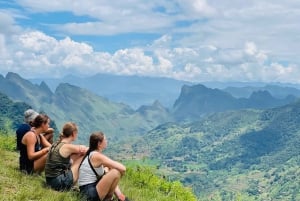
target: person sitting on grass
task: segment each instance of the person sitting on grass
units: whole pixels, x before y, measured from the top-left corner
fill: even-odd
[[[31,123],[32,127],[30,129],[20,140],[19,148],[20,152],[20,156],[19,161],[20,169],[21,171],[29,174],[36,173],[40,174],[44,170],[47,154],[51,146],[51,145],[47,140],[42,134],[48,130],[49,126],[50,120],[48,116],[44,114],[38,114]]]
[[[58,141],[52,145],[50,150],[46,161],[45,172],[46,182],[51,188],[55,190],[60,191],[70,190],[77,181],[78,179],[78,170],[80,163],[88,148],[83,145],[76,145],[71,143],[76,140],[78,135],[78,129],[76,124],[72,122],[67,122],[63,127],[62,132]]]
[[[101,152],[107,147],[107,140],[102,132],[96,132],[90,135],[89,148],[79,168],[79,176],[78,183],[81,195],[90,201],[100,201],[112,200],[115,193],[119,201],[129,201],[129,199],[122,194],[118,186],[119,181],[121,178],[121,176],[125,174],[126,168],[124,165],[119,162],[112,160]],[[104,167],[107,167],[110,171],[106,172]]]
[[[29,109],[24,112],[24,123],[19,125],[19,126],[16,131],[16,149],[20,151],[21,141],[23,137],[27,132],[31,130],[32,124],[35,118],[35,117],[39,115],[39,113],[38,113],[32,109]],[[47,131],[44,132],[46,133],[42,133],[48,142],[51,144],[53,143],[54,129],[49,127]],[[21,166],[20,169],[22,169]]]

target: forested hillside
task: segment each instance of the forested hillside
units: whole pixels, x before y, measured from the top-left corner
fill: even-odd
[[[20,123],[22,123],[24,120],[24,112],[25,110],[30,108],[31,107],[27,104],[23,102],[14,102],[5,95],[1,93],[0,94],[0,128],[3,132],[7,132],[12,129],[16,129]]]
[[[229,200],[238,195],[249,196],[249,199],[258,200],[300,200],[300,172],[298,168],[300,161],[300,148],[299,144],[300,138],[300,101],[283,107],[266,110],[246,110],[225,112],[211,115],[196,122],[181,124],[170,123],[162,125],[151,131],[134,145],[135,152],[145,153],[146,156],[160,164],[160,169],[168,174],[170,178],[179,179],[186,185],[193,187],[194,191],[201,199],[205,199],[210,196],[214,198],[220,197],[225,200]]]
[[[171,181],[179,181],[192,188],[201,200],[265,200],[269,201],[294,200],[300,200],[299,190],[300,186],[300,172],[298,168],[300,164],[299,154],[300,126],[300,101],[295,101],[294,97],[288,97],[282,101],[294,102],[277,108],[274,104],[281,104],[285,102],[278,102],[267,92],[256,92],[245,102],[249,105],[253,104],[255,108],[270,108],[265,110],[234,108],[247,100],[240,101],[234,98],[228,93],[217,90],[209,89],[204,86],[194,86],[196,90],[190,90],[194,87],[185,87],[175,106],[178,116],[190,115],[190,121],[174,122],[170,115],[174,114],[164,107],[159,101],[155,101],[152,105],[142,106],[135,110],[126,105],[112,102],[104,97],[100,97],[82,88],[66,83],[61,83],[53,94],[45,83],[34,85],[14,74],[10,74],[8,79],[1,79],[9,91],[9,97],[16,101],[17,97],[30,103],[40,111],[45,111],[54,121],[59,120],[59,129],[64,121],[73,121],[78,124],[82,135],[78,135],[81,140],[86,143],[88,134],[95,129],[103,130],[109,137],[110,146],[106,153],[120,160],[131,160],[146,161],[155,166],[160,174]],[[19,102],[14,102],[2,94],[1,99],[0,129],[13,136],[13,131],[19,122],[23,122],[23,112],[32,105]],[[39,90],[45,91],[35,97]],[[216,110],[213,105],[218,105],[220,110]]]
[[[33,107],[23,102],[17,101],[16,102],[12,101],[9,97],[4,94],[0,93],[0,131],[2,132],[15,134],[15,130],[17,129],[20,124],[24,123],[24,111],[31,108]],[[50,125],[55,131],[56,138],[58,135],[58,130],[55,122],[52,118]],[[42,113],[45,111],[37,111]]]

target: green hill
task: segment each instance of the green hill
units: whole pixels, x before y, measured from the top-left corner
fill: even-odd
[[[179,180],[187,186],[192,186],[199,198],[203,200],[220,197],[224,200],[230,200],[238,195],[248,196],[247,200],[300,200],[300,173],[299,169],[300,159],[299,143],[300,139],[300,101],[292,104],[277,108],[266,110],[240,110],[214,114],[195,122],[182,124],[170,123],[161,125],[147,134],[133,145],[135,152],[144,153],[144,157],[158,161],[161,171],[165,171],[166,175],[173,179]]]
[[[26,200],[43,201],[63,200],[66,201],[80,201],[80,197],[78,191],[60,192],[53,191],[45,185],[44,175],[25,175],[18,170],[18,153],[14,152],[14,137],[11,135],[4,134],[0,132],[0,153],[2,157],[0,161],[0,192],[1,196],[0,200],[7,201],[22,201]],[[155,170],[150,167],[147,167],[139,165],[128,164],[126,175],[121,179],[120,187],[125,194],[133,201],[154,201],[152,200],[161,201],[196,201],[196,197],[192,194],[191,189],[185,188],[178,182],[171,182],[167,181],[155,174]]]
[[[2,132],[9,133],[14,133],[17,128],[20,124],[24,123],[24,111],[33,107],[23,102],[15,102],[10,99],[4,94],[0,93],[0,129]],[[57,137],[58,135],[57,128],[55,122],[52,118],[50,125],[56,132]],[[42,111],[37,111],[40,112],[44,112]]]

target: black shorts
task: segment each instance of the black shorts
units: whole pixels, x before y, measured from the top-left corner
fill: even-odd
[[[70,190],[73,185],[74,181],[72,172],[71,170],[67,170],[62,174],[56,177],[46,177],[46,182],[49,186],[55,190],[60,191]]]
[[[100,201],[100,199],[98,195],[96,187],[97,183],[96,181],[95,183],[87,184],[88,185],[79,186],[80,190],[80,194],[88,201]]]

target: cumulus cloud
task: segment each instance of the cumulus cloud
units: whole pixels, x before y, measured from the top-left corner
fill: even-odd
[[[299,50],[298,44],[300,28],[298,24],[300,3],[290,0],[284,2],[277,0],[271,2],[266,0],[257,0],[245,2],[237,1],[232,1],[230,5],[224,1],[212,0],[172,0],[168,1],[160,0],[146,1],[141,4],[139,0],[125,1],[86,1],[56,0],[48,1],[21,0],[16,1],[22,10],[10,9],[0,10],[0,73],[4,74],[10,71],[19,73],[26,77],[41,76],[63,76],[70,73],[79,73],[85,75],[92,75],[96,73],[108,73],[130,75],[162,76],[199,82],[204,81],[266,81],[297,82],[300,75],[298,54]],[[113,51],[97,50],[91,40],[87,42],[78,39],[78,35],[95,37],[108,36],[122,34],[138,34],[152,35],[145,45],[133,45],[129,48],[125,45]],[[18,24],[20,18],[29,20],[32,15],[41,13],[54,14],[61,13],[76,17],[81,20],[40,23],[35,27]],[[123,40],[115,42],[123,45]],[[47,27],[44,31],[38,28]]]

